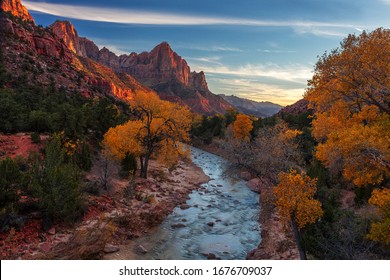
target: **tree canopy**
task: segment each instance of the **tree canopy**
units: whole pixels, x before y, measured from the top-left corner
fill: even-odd
[[[191,115],[189,110],[185,107],[166,101],[162,100],[155,94],[139,92],[130,101],[130,107],[136,117],[122,125],[117,126],[108,130],[104,136],[103,145],[107,151],[116,159],[121,160],[128,154],[133,154],[140,158],[141,172],[141,177],[147,178],[147,173],[149,161],[152,156],[157,157],[167,164],[172,164],[181,152],[181,147],[177,142],[189,140],[189,130],[191,126]]]
[[[364,32],[360,35],[349,35],[341,44],[340,48],[324,54],[316,64],[314,76],[310,81],[305,97],[310,103],[315,112],[313,123],[313,137],[319,142],[315,156],[334,174],[341,174],[343,178],[358,187],[365,187],[374,188],[370,203],[379,207],[384,214],[384,220],[380,223],[374,223],[369,236],[372,240],[389,242],[390,233],[388,221],[388,208],[378,205],[376,201],[386,201],[385,205],[389,205],[390,201],[388,194],[390,178],[390,30],[379,28],[370,33]],[[383,188],[383,192],[377,190]]]

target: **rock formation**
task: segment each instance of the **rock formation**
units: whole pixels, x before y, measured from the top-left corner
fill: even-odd
[[[68,21],[61,21],[57,20],[56,22],[51,25],[50,26],[51,31],[56,34],[59,38],[61,38],[69,50],[73,51],[75,53],[79,54],[83,56],[86,56],[86,52],[84,47],[85,46],[80,44],[79,37],[77,32],[72,24]]]
[[[19,0],[1,0],[0,3],[0,7],[3,11],[8,12],[9,12],[14,16],[30,22],[34,23],[34,19],[33,18],[29,13],[26,7],[22,5],[21,1]]]
[[[0,13],[0,27],[1,49],[8,77],[6,86],[11,88],[18,84],[21,79],[31,86],[42,88],[53,86],[69,93],[78,92],[87,97],[102,96],[110,95],[125,100],[129,98],[138,91],[153,91],[142,85],[128,74],[117,74],[111,69],[83,56],[87,54],[84,47],[95,46],[86,39],[80,39],[72,24],[67,21],[58,21],[48,28],[44,28],[31,24],[26,24],[15,19],[7,13]]]
[[[220,97],[212,93],[208,88],[204,72],[192,72],[186,61],[175,52],[173,51],[168,43],[164,42],[155,47],[151,52],[143,52],[139,54],[133,53],[126,55],[117,56],[106,48],[99,49],[93,42],[85,38],[81,38],[80,43],[85,50],[88,57],[112,69],[116,72],[129,74],[146,86],[156,90],[163,99],[188,105],[193,111],[209,115],[217,113],[225,113],[226,109],[232,106]]]

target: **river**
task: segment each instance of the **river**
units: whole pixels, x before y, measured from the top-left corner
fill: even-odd
[[[228,163],[223,158],[196,148],[192,148],[192,159],[194,163],[203,169],[204,173],[208,175],[211,179],[208,183],[204,184],[202,188],[190,194],[190,198],[187,202],[189,208],[184,210],[177,206],[174,210],[160,226],[144,236],[136,240],[129,249],[133,251],[137,259],[206,259],[208,254],[214,254],[217,258],[226,259],[245,259],[247,253],[258,245],[260,241],[259,208],[259,195],[249,190],[243,180],[229,176],[224,175]],[[138,251],[140,245],[149,251],[143,254]]]

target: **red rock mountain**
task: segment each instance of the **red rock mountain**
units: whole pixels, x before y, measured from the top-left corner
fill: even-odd
[[[93,42],[86,38],[78,37],[77,33],[72,25],[69,21],[57,21],[49,27],[56,35],[62,38],[69,49],[81,56],[85,56],[112,69],[117,73],[125,73],[134,77],[144,85],[157,91],[161,98],[174,102],[188,105],[193,111],[204,114],[209,115],[217,113],[225,113],[226,109],[232,106],[219,96],[214,94],[209,90],[204,73],[191,72],[190,68],[185,60],[172,50],[169,44],[164,42],[155,47],[152,51],[138,54],[134,53],[118,56],[105,47],[99,49]]]
[[[209,115],[217,113],[225,113],[228,108],[232,107],[229,103],[219,96],[212,93],[208,88],[204,72],[197,73],[191,71],[186,61],[175,52],[173,51],[168,43],[164,42],[155,47],[151,52],[143,52],[139,54],[133,53],[126,55],[117,56],[106,48],[99,50],[97,46],[87,39],[83,38],[80,42],[85,50],[88,57],[111,68],[117,72],[130,74],[143,84],[157,91],[163,99],[188,105],[193,111],[204,114]]]
[[[14,21],[6,14],[2,14],[0,21],[0,32],[6,39],[2,48],[6,47],[4,53],[10,70],[19,73],[22,64],[26,66],[26,59],[44,71],[41,76],[35,73],[35,77],[30,77],[33,73],[25,73],[31,82],[40,83],[44,86],[51,83],[54,77],[56,86],[72,90],[80,90],[84,95],[93,96],[100,92],[127,99],[136,90],[150,91],[155,90],[163,99],[188,105],[193,111],[208,115],[225,112],[231,105],[222,98],[209,91],[204,72],[197,73],[191,71],[186,61],[173,51],[168,43],[164,42],[154,48],[151,52],[135,53],[118,56],[106,48],[99,49],[93,42],[86,38],[79,37],[73,25],[68,21],[57,21],[47,28],[37,27],[27,9],[21,4],[20,0],[2,0],[1,6],[4,11],[9,12],[13,15],[27,21],[23,23]],[[73,81],[75,76],[77,79],[77,84]],[[15,57],[14,62],[9,58]],[[53,64],[56,69],[52,69]]]
[[[29,13],[26,7],[22,5],[21,1],[19,0],[0,0],[0,8],[4,11],[9,12],[14,16],[22,19],[27,21],[34,22],[33,18]]]
[[[32,86],[39,87],[43,89],[49,86],[54,86],[69,93],[78,92],[88,97],[101,96],[111,96],[122,99],[128,99],[138,91],[152,92],[152,90],[142,85],[130,75],[123,73],[116,73],[111,69],[98,63],[93,60],[77,54],[82,52],[81,45],[78,41],[78,35],[74,28],[68,21],[49,28],[38,27],[31,21],[16,21],[6,13],[0,10],[0,44],[3,60],[8,77],[6,86],[11,88],[17,85],[22,79]]]

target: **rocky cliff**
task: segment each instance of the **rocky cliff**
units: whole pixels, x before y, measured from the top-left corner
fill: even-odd
[[[220,97],[212,93],[208,88],[204,72],[197,73],[192,72],[186,61],[173,50],[167,42],[163,42],[157,46],[150,52],[143,52],[139,54],[133,53],[126,55],[117,56],[106,48],[99,50],[97,46],[87,39],[79,40],[84,46],[87,56],[102,64],[107,66],[117,72],[130,74],[143,84],[157,91],[163,99],[188,105],[193,111],[204,114],[209,115],[217,113],[225,113],[226,109],[232,106]]]
[[[33,18],[29,13],[26,7],[22,5],[21,1],[19,0],[0,0],[0,9],[6,12],[9,12],[14,16],[23,20],[25,20],[34,23],[34,19]]]
[[[30,22],[16,20],[7,13],[1,12],[0,17],[0,46],[7,77],[6,87],[13,88],[22,83],[27,85],[44,89],[48,87],[53,87],[63,90],[69,94],[79,92],[87,97],[96,97],[111,96],[123,99],[128,99],[138,91],[152,92],[150,88],[145,87],[128,74],[118,74],[111,69],[81,55],[86,53],[84,40],[82,44],[76,31],[70,22],[58,22],[47,28],[38,27]]]
[[[75,53],[79,54],[83,56],[86,56],[86,51],[84,45],[80,43],[79,37],[77,32],[73,25],[68,21],[61,21],[57,20],[56,22],[49,26],[49,29],[54,33],[60,38],[62,39],[65,44],[68,48],[70,50]]]
[[[10,50],[15,52],[14,56],[19,54],[16,52],[30,53],[31,61],[37,60],[34,55],[42,56],[40,60],[47,60],[41,65],[46,66],[55,63],[49,59],[54,57],[57,68],[56,82],[75,91],[77,88],[86,95],[94,95],[92,88],[100,87],[100,90],[119,97],[126,97],[136,89],[149,91],[153,90],[157,91],[161,98],[171,101],[188,105],[193,111],[208,115],[225,112],[231,105],[220,97],[209,91],[204,72],[192,72],[186,61],[176,53],[172,49],[168,43],[164,42],[155,47],[152,51],[118,56],[106,48],[99,49],[90,39],[80,37],[72,24],[68,21],[58,21],[46,28],[35,26],[33,19],[26,9],[19,0],[3,0],[1,5],[3,10],[31,23],[27,24],[13,20],[8,14],[3,14],[0,20],[0,32],[6,35],[10,43],[13,36],[17,41]],[[77,86],[66,78],[68,70],[72,70],[69,76],[77,75]],[[34,81],[42,80],[45,84],[50,83],[48,76],[54,75],[43,75]],[[15,67],[24,60],[19,56],[18,63],[9,61],[11,67]],[[63,63],[67,65],[59,65]]]

